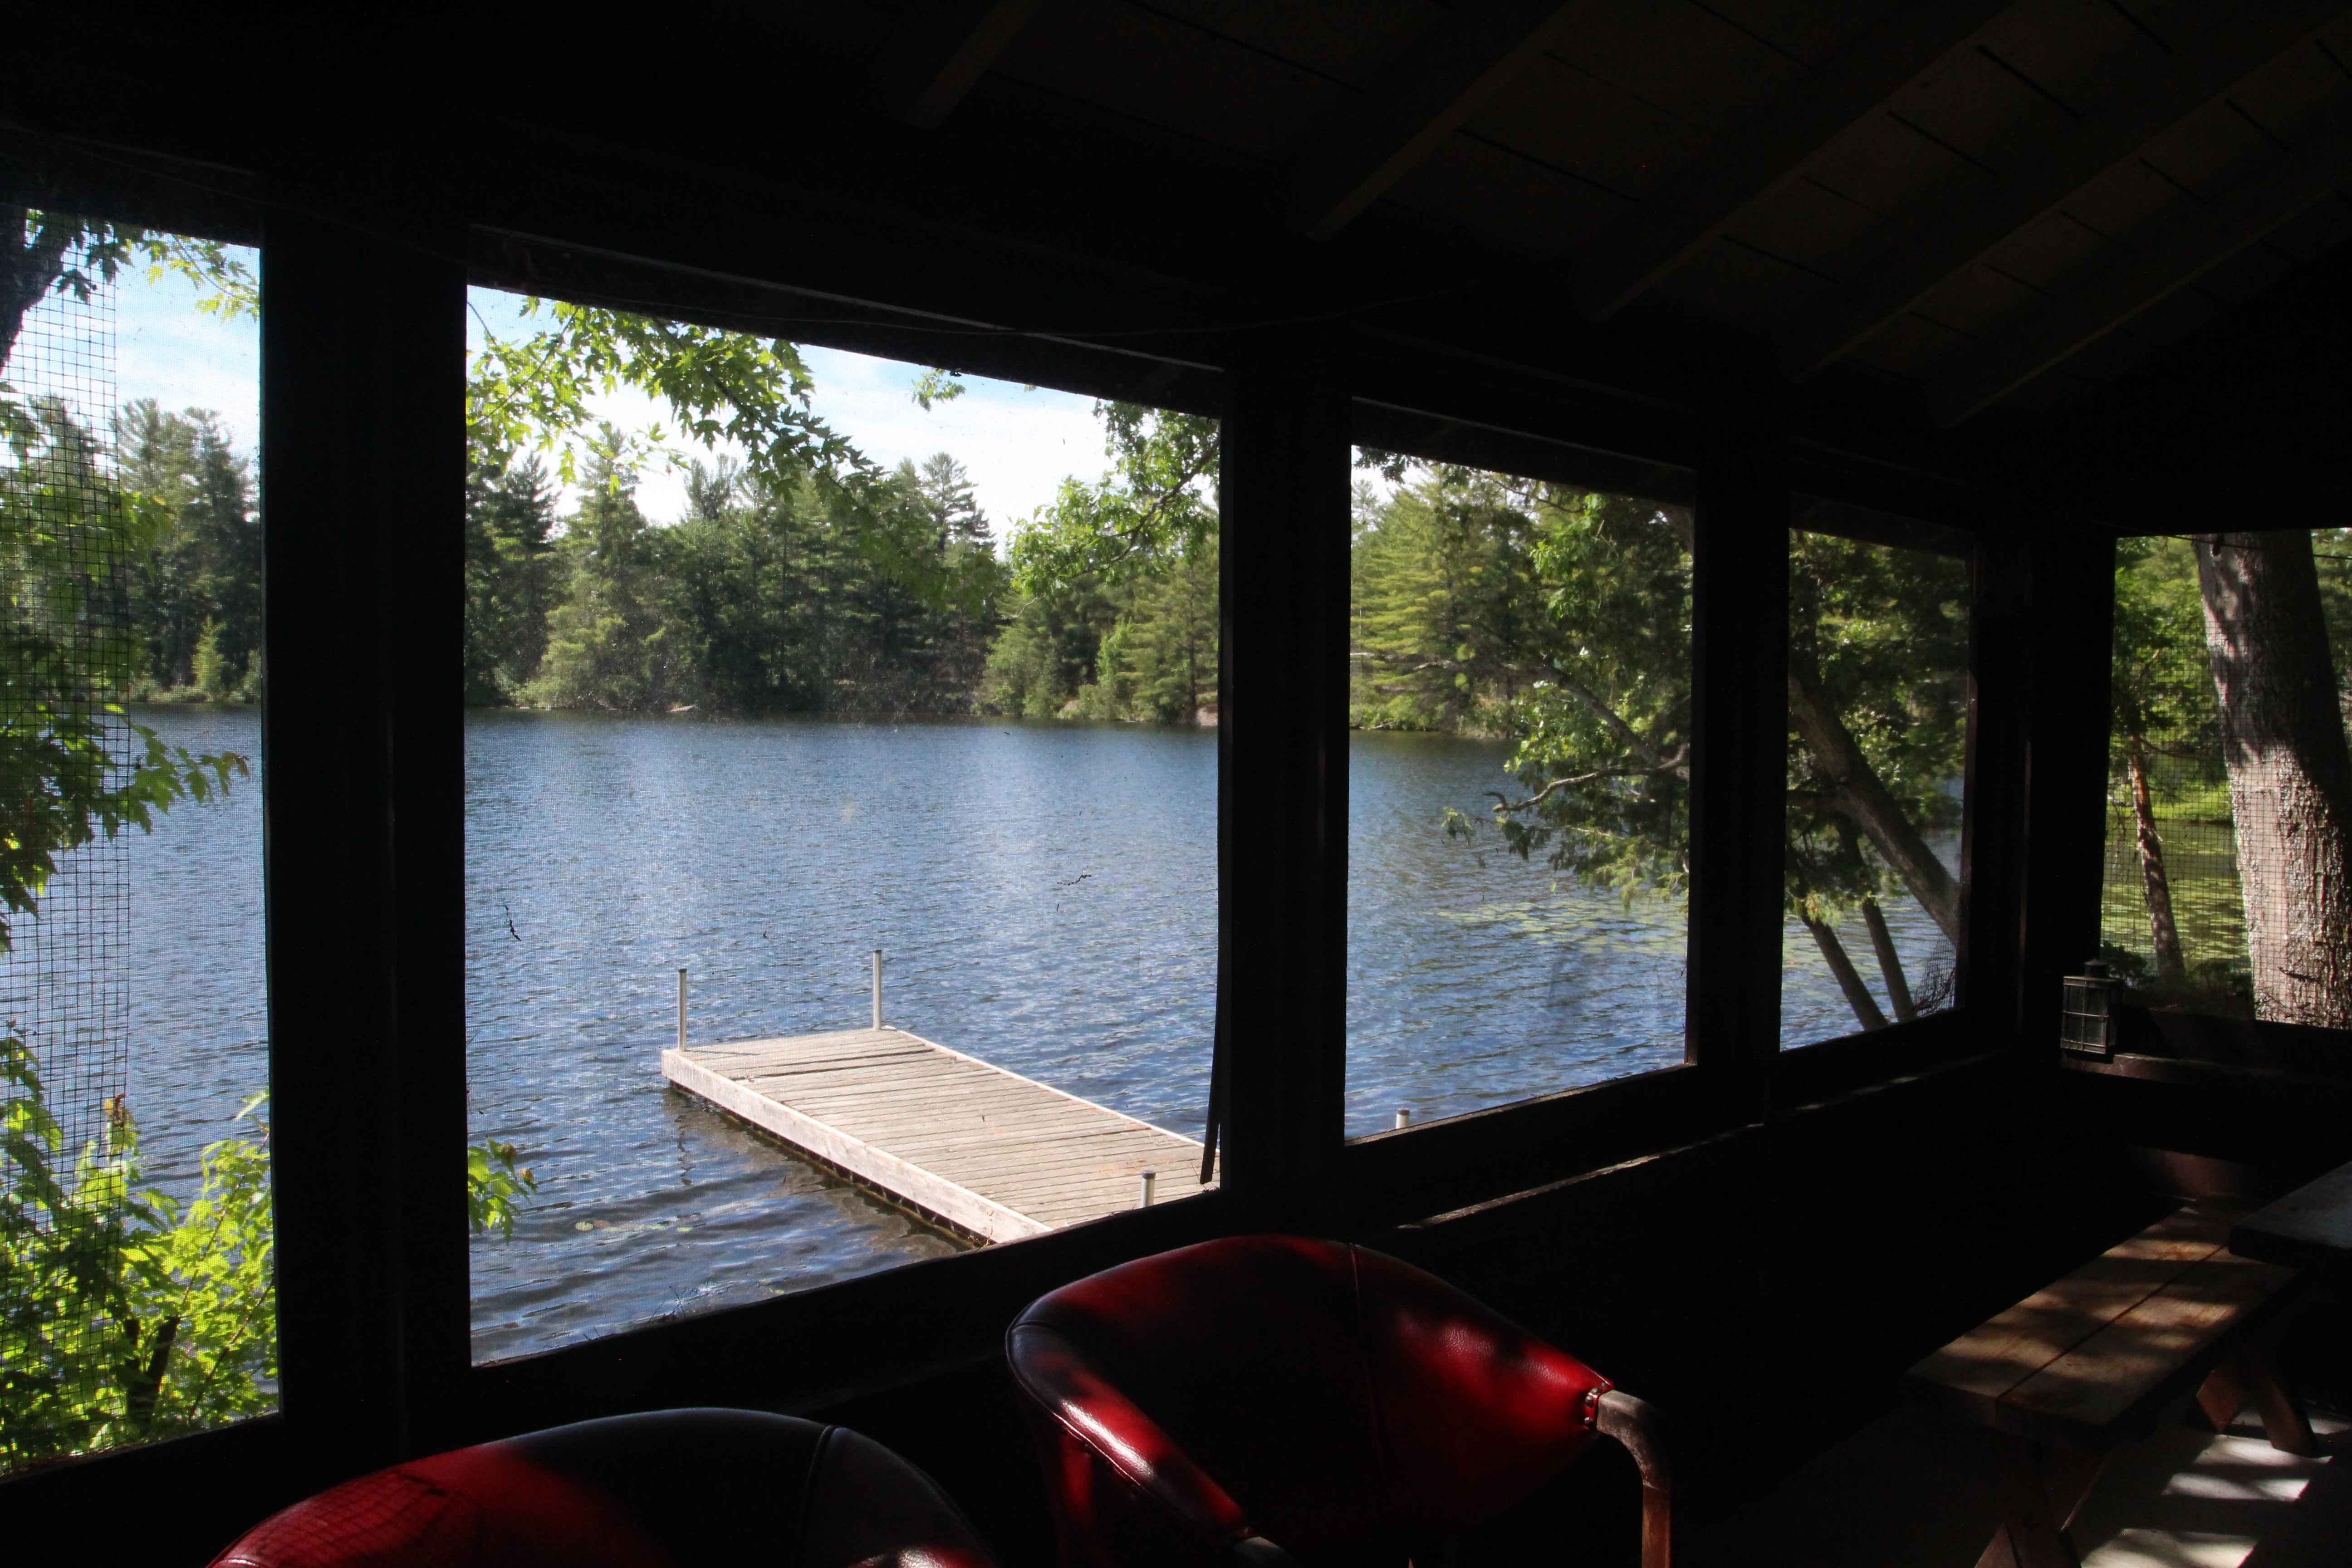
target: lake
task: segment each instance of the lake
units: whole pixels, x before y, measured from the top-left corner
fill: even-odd
[[[750,721],[475,711],[467,727],[468,1113],[473,1136],[514,1142],[541,1184],[509,1239],[478,1237],[472,1248],[476,1355],[483,1360],[547,1348],[661,1314],[749,1300],[956,1247],[666,1089],[657,1058],[674,1033],[675,971],[688,969],[692,1037],[706,1040],[861,1026],[866,1017],[869,952],[883,949],[887,1022],[1192,1137],[1202,1133],[1215,995],[1215,732],[1002,721]],[[1498,849],[1446,839],[1438,818],[1500,784],[1505,745],[1431,736],[1357,734],[1350,751],[1348,1131],[1386,1129],[1401,1107],[1417,1122],[1668,1064],[1682,1058],[1683,908],[1566,885]],[[259,790],[248,783],[223,804],[177,810],[131,847],[132,1096],[153,1180],[184,1194],[194,1187],[200,1152],[265,1079]],[[1783,1032],[1791,1042],[1848,1032],[1851,1017],[1801,929],[1791,947]],[[168,708],[137,713],[176,745],[258,754],[258,714],[247,709]],[[1889,913],[1914,979],[1948,949],[1908,904]]]

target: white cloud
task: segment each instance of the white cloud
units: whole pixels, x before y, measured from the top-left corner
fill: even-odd
[[[152,397],[164,410],[213,409],[236,448],[249,453],[257,449],[258,436],[259,348],[257,322],[249,315],[226,322],[194,310],[194,286],[173,275],[150,286],[140,270],[127,268],[115,289],[117,344],[117,402]],[[230,253],[253,269],[258,259],[252,250],[233,247]]]

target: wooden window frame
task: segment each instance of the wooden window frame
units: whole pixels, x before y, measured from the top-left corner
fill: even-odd
[[[1972,962],[1994,966],[1958,1014],[1873,1037],[1871,1051],[1778,1052],[1783,603],[1753,584],[1784,580],[1790,489],[1932,516],[1975,529],[2020,591],[1981,596],[1978,706],[2029,693],[2032,661],[2105,641],[2089,624],[2053,633],[2033,601],[2082,592],[2097,572],[1952,479],[1807,447],[1772,420],[1774,381],[1761,354],[1685,404],[1619,395],[1307,321],[1286,326],[1279,301],[1160,300],[1165,332],[1099,342],[1050,331],[978,330],[914,268],[877,274],[895,308],[763,279],[836,239],[853,259],[887,255],[887,224],[856,216],[738,226],[642,173],[608,180],[603,206],[523,179],[508,212],[456,211],[434,194],[373,190],[355,211],[318,192],[253,202],[265,260],[263,445],[272,711],[264,722],[272,1080],[278,1100],[283,1411],[235,1427],[41,1470],[0,1484],[9,1502],[89,1512],[141,1475],[173,1474],[245,1520],[373,1463],[567,1419],[698,1400],[802,1409],[994,1357],[1001,1324],[1042,1289],[1125,1258],[1223,1232],[1278,1226],[1361,1232],[1698,1141],[1790,1105],[2007,1046],[2025,995],[2059,972],[2098,890],[2004,884],[1971,903]],[[1223,1189],[1186,1202],[482,1366],[471,1364],[464,1200],[463,742],[458,687],[464,290],[470,281],[516,285],[1223,416],[1225,421],[1225,682],[1234,697],[1220,731],[1220,981],[1233,1071]],[[1349,448],[1355,437],[1515,468],[1543,448],[1642,454],[1695,476],[1695,877],[1686,1064],[1354,1142],[1343,1138],[1347,538]],[[2066,816],[2066,778],[2104,769],[2104,750],[2035,710],[1979,739],[1972,755],[2012,783],[1979,805],[1983,841],[2021,854],[2027,820]],[[1255,726],[1245,708],[1261,669],[1310,721]],[[1233,804],[1241,779],[1298,814],[1278,827]],[[1009,314],[1025,283],[1013,263],[995,262]],[[181,1550],[223,1523],[177,1519]],[[123,161],[110,154],[91,188],[118,189]],[[2072,761],[2027,773],[2028,750]]]

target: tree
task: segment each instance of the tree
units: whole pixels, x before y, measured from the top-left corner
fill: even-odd
[[[1214,495],[1220,448],[1216,420],[1131,404],[1099,401],[1093,410],[1104,425],[1111,470],[1097,482],[1066,479],[1054,502],[1015,529],[1011,552],[1014,579],[1025,593],[1087,577],[1112,584],[1197,551],[1218,527]]]
[[[1961,802],[1950,786],[1965,768],[1969,585],[1962,562],[1924,550],[1890,548],[1806,530],[1792,534],[1788,688],[1791,730],[1786,874],[1790,909],[1809,931],[1864,1029],[1885,1023],[1835,934],[1831,916],[1850,906],[1862,913],[1896,1020],[1916,1016],[1917,1010],[1884,915],[1881,900],[1896,887],[1907,892],[1956,947],[1960,940],[1958,879],[1930,847],[1928,835],[1957,826]]]
[[[2159,756],[2189,757],[2204,753],[2219,722],[2201,633],[2201,613],[2192,552],[2184,541],[2144,535],[2117,542],[2110,731],[2134,831],[2158,988],[2177,989],[2188,983],[2189,970],[2176,917],[2171,879],[2155,812],[2154,760]]]
[[[1621,894],[1681,896],[1688,878],[1691,517],[1683,508],[1441,466],[1420,466],[1422,475],[1386,500],[1360,506],[1355,548],[1357,721],[1496,729],[1516,740],[1517,797],[1497,791],[1484,820],[1449,812],[1449,833],[1497,830],[1511,851]],[[1898,1019],[1918,1012],[1880,902],[1899,888],[1956,936],[1958,885],[1927,840],[1957,819],[1958,801],[1949,788],[1964,763],[1968,578],[1959,562],[1802,531],[1792,539],[1786,905],[1814,940],[1864,1028],[1888,1021],[1835,932],[1836,917],[1857,909],[1870,931],[1889,1005]],[[1395,459],[1383,466],[1401,480],[1417,466]]]
[[[2352,1028],[2352,748],[2347,745],[2342,698],[2330,656],[2325,605],[2308,531],[2198,534],[2194,541],[2209,653],[2229,778],[2257,1016],[2268,1021]]]
[[[667,585],[656,557],[662,547],[635,500],[635,480],[618,463],[609,445],[600,445],[591,456],[580,506],[567,525],[561,552],[563,577],[548,622],[546,650],[540,670],[526,690],[530,701],[558,708],[600,707],[624,711],[658,709],[693,700],[684,679],[690,666],[663,600]]]
[[[531,455],[501,468],[478,464],[468,470],[467,488],[465,559],[465,700],[470,704],[506,703],[537,670],[545,648],[556,498],[542,462]]]
[[[1359,505],[1351,554],[1351,662],[1357,673],[1353,696],[1357,722],[1372,727],[1443,730],[1454,732],[1501,725],[1501,709],[1530,683],[1554,675],[1545,645],[1551,625],[1533,555],[1538,533],[1533,494],[1517,494],[1498,477],[1446,466],[1398,492],[1382,506]]]
[[[1011,581],[1018,595],[1012,616],[987,657],[986,701],[1001,710],[1042,717],[1073,711],[1097,719],[1141,718],[1194,723],[1213,697],[1217,662],[1216,479],[1220,447],[1215,420],[1135,405],[1097,402],[1111,468],[1097,482],[1066,479],[1052,502],[1015,527],[1011,544]]]
[[[13,464],[0,470],[0,905],[18,915],[33,913],[61,854],[132,826],[151,830],[154,815],[184,798],[202,800],[247,770],[245,759],[233,753],[201,756],[163,744],[152,730],[122,721],[118,700],[135,666],[138,646],[118,606],[125,572],[155,542],[163,518],[158,509],[120,488],[103,469],[94,440],[54,398],[25,403],[0,390],[0,416]],[[9,921],[0,917],[0,952],[12,944]],[[118,733],[128,741],[127,755],[113,752]]]

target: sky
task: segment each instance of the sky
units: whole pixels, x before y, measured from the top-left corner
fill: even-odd
[[[969,376],[965,395],[925,411],[913,402],[909,388],[921,367],[818,347],[803,353],[816,382],[812,408],[885,468],[947,450],[964,465],[998,536],[1050,500],[1065,476],[1099,479],[1108,464],[1088,397]],[[166,409],[212,408],[238,449],[251,452],[257,443],[258,338],[251,318],[224,323],[194,311],[194,286],[174,277],[149,285],[140,273],[127,270],[117,290],[118,396],[122,401],[152,396]],[[520,297],[488,289],[469,289],[468,348],[478,347],[486,328],[509,337],[518,332]],[[683,479],[656,465],[646,472],[637,492],[641,509],[656,521],[673,521],[684,508]],[[591,401],[595,415],[631,428],[675,422],[650,399],[625,389]],[[248,267],[256,266],[253,252],[240,251]]]

